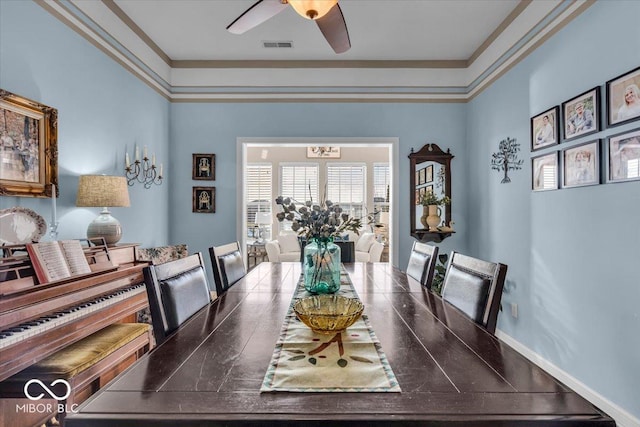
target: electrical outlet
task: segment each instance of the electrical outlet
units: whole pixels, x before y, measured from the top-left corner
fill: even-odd
[[[512,317],[517,318],[518,318],[518,307],[517,303],[511,303],[511,313]]]

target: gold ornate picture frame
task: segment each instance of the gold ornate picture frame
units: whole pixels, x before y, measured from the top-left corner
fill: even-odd
[[[0,161],[2,165],[0,169],[0,196],[52,197],[52,184],[58,186],[57,135],[57,109],[39,103],[0,89]]]

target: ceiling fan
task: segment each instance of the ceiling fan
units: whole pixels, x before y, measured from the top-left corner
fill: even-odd
[[[281,12],[290,4],[297,13],[306,18],[315,21],[326,40],[336,53],[346,52],[351,46],[345,20],[337,0],[259,0],[231,23],[226,29],[233,34],[241,34],[255,27]]]

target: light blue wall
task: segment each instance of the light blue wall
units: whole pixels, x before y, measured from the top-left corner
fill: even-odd
[[[75,201],[79,175],[92,173],[123,175],[125,149],[133,153],[133,144],[148,145],[150,153],[155,152],[159,161],[168,162],[169,120],[169,102],[34,2],[28,1],[0,1],[0,87],[9,91],[58,109],[59,188],[60,192],[58,203],[59,239],[85,237],[87,225],[99,214],[100,208],[75,208]],[[165,244],[168,239],[169,217],[167,206],[169,186],[164,185],[147,190],[138,185],[130,188],[131,208],[112,208],[112,214],[122,222],[124,232],[122,242],[139,242],[146,246]],[[0,208],[22,206],[35,210],[49,222],[51,215],[51,199],[41,199],[0,196]]]
[[[605,82],[640,65],[640,1],[602,1],[595,4],[490,87],[468,105],[468,169],[473,191],[468,192],[468,226],[469,248],[473,255],[508,263],[508,281],[503,298],[504,311],[499,317],[499,328],[596,391],[640,418],[640,280],[638,274],[640,234],[640,181],[531,193],[529,118],[596,86],[604,87]],[[500,184],[501,175],[489,167],[491,153],[497,151],[498,142],[508,136],[517,138],[525,164],[522,170],[510,173],[512,184]],[[639,121],[545,149],[543,153],[640,127]],[[509,315],[511,302],[518,303],[519,317],[515,319]]]
[[[409,236],[409,154],[412,147],[416,151],[428,142],[436,143],[444,150],[450,148],[455,157],[452,161],[452,174],[453,218],[459,233],[442,243],[442,250],[449,251],[454,248],[463,252],[466,248],[464,213],[466,209],[466,172],[464,165],[468,162],[465,146],[465,104],[453,104],[283,103],[218,103],[174,103],[171,107],[171,183],[177,189],[170,194],[171,217],[177,219],[171,223],[170,241],[188,241],[190,250],[206,252],[208,247],[237,240],[236,226],[241,214],[236,211],[236,198],[241,190],[237,186],[236,169],[238,164],[236,152],[238,137],[399,137],[398,197],[401,210],[397,232],[400,236],[399,251],[399,266],[405,267],[413,239]],[[191,153],[216,153],[216,181],[191,181]],[[191,188],[199,185],[216,186],[216,214],[192,213]]]

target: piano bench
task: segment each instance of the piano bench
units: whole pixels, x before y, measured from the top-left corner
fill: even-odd
[[[150,340],[150,328],[148,324],[128,323],[116,323],[108,326],[60,350],[0,383],[0,397],[25,398],[24,387],[29,380],[36,379],[47,385],[59,396],[63,396],[68,389],[62,385],[50,386],[53,381],[60,379],[68,381],[71,387],[70,394],[65,401],[59,401],[68,408],[85,400],[149,350]],[[38,385],[31,385],[34,389],[30,394],[35,395],[43,392],[42,387]]]

